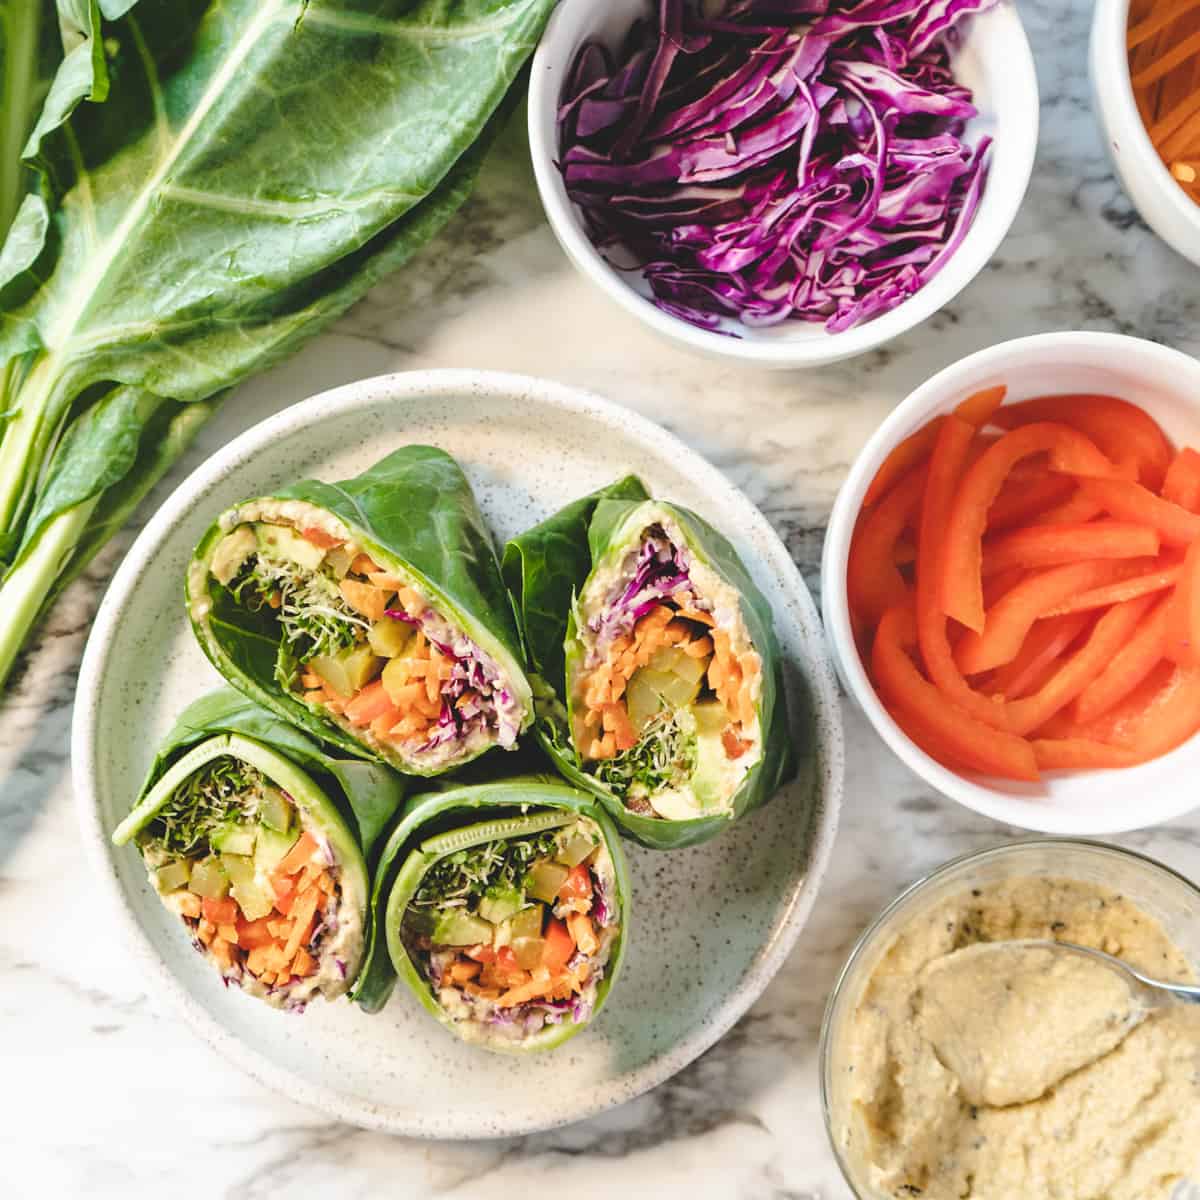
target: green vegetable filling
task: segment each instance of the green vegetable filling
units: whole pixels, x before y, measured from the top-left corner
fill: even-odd
[[[609,759],[589,764],[597,779],[609,787],[618,797],[642,800],[661,791],[686,785],[695,773],[697,762],[697,739],[694,719],[688,710],[669,711],[663,710],[649,720],[635,746]]]
[[[200,856],[220,847],[215,845],[234,827],[257,821],[267,786],[265,779],[257,769],[231,757],[221,757],[208,763],[181,784],[154,817],[141,838],[143,845],[156,847],[171,855],[192,857]]]

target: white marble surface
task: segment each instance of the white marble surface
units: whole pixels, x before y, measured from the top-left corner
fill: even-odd
[[[77,834],[68,769],[68,712],[90,616],[131,528],[59,604],[0,711],[0,1073],[4,1086],[0,1177],[9,1196],[274,1196],[299,1183],[315,1196],[468,1197],[483,1183],[503,1195],[553,1193],[577,1200],[612,1197],[831,1200],[848,1195],[825,1144],[817,1091],[815,1050],[819,1017],[836,971],[866,920],[912,877],[952,855],[1014,835],[933,795],[892,759],[859,717],[846,712],[850,768],[840,841],[815,914],[784,971],[736,1030],[670,1084],[608,1115],[555,1133],[475,1144],[417,1143],[341,1127],[264,1090],[212,1053],[146,991],[124,946],[106,924]],[[810,374],[771,376],[697,360],[656,341],[573,274],[542,222],[518,135],[510,139],[507,162],[492,163],[472,205],[437,244],[287,365],[239,390],[164,487],[170,487],[218,444],[280,407],[321,388],[382,371],[453,365],[526,370],[587,386],[661,421],[718,464],[763,507],[814,585],[824,521],[847,464],[887,411],[927,374],[966,353],[1013,335],[1066,327],[1121,330],[1200,352],[1200,292],[1195,271],[1143,228],[1111,175],[1089,108],[1085,60],[1089,0],[1021,0],[1044,91],[1042,141],[1034,181],[1021,216],[991,265],[952,307],[906,338],[862,359]],[[1199,815],[1122,840],[1200,878]]]

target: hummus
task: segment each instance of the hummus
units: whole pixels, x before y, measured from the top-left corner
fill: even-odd
[[[1098,962],[1019,944],[1025,940],[1054,938],[1103,949],[1162,979],[1194,979],[1190,964],[1155,921],[1125,898],[1081,881],[1029,877],[1009,880],[954,897],[903,929],[874,972],[851,1022],[839,1057],[851,1066],[849,1119],[836,1133],[846,1154],[863,1164],[875,1187],[888,1196],[990,1200],[1163,1200],[1200,1165],[1200,1010],[1180,1005],[1146,1013],[1120,977]],[[1006,943],[976,950],[979,943]]]

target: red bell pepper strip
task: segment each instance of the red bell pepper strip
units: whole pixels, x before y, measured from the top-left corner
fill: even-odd
[[[862,515],[852,541],[847,568],[847,598],[852,612],[865,626],[873,627],[888,607],[903,603],[908,595],[908,586],[894,563],[896,546],[905,530],[916,525],[919,519],[921,499],[926,485],[927,470],[922,466],[911,472],[871,511]]]
[[[1016,567],[1033,568],[1109,558],[1120,559],[1154,556],[1159,553],[1160,541],[1156,531],[1145,526],[1112,521],[1098,521],[1081,525],[1042,525],[1018,530],[990,539],[984,543],[983,572],[985,577]]]
[[[1003,695],[1006,700],[1015,700],[1034,692],[1044,685],[1066,652],[1089,626],[1091,621],[1089,614],[1079,613],[1037,621],[1024,642],[1017,656],[994,673],[987,690]]]
[[[1167,471],[1161,490],[1162,498],[1194,513],[1200,512],[1200,454],[1190,448],[1184,448],[1176,457]]]
[[[959,404],[954,411],[954,416],[977,429],[982,429],[992,422],[995,415],[1002,405],[1007,392],[1006,385],[997,385],[982,390],[973,394]]]
[[[926,461],[931,454],[941,422],[940,418],[928,424],[898,444],[884,460],[864,495],[862,506],[865,509],[877,503],[897,482]]]
[[[1161,485],[1172,457],[1172,448],[1161,428],[1143,409],[1116,397],[1100,395],[1065,394],[1035,398],[1007,406],[995,415],[993,423],[1007,429],[1038,422],[1058,422],[1069,425],[1085,434],[1114,462],[1132,454],[1138,465],[1139,479],[1149,487],[1157,489]]]
[[[1155,597],[1152,610],[1124,646],[1120,648],[1101,674],[1081,692],[1073,707],[1073,717],[1079,724],[1087,724],[1111,709],[1135,690],[1154,670],[1166,653],[1168,598]]]
[[[1051,468],[1067,474],[1113,476],[1118,470],[1087,437],[1064,425],[1046,423],[1025,426],[1001,438],[966,473],[950,512],[946,529],[941,594],[942,611],[977,633],[983,630],[985,618],[982,593],[982,541],[988,513],[1009,473],[1018,462],[1035,454],[1050,453]]]
[[[944,693],[924,679],[906,651],[916,644],[916,629],[911,613],[895,607],[885,614],[876,633],[872,657],[872,674],[881,698],[888,709],[902,713],[914,728],[935,731],[939,750],[983,773],[1013,779],[1035,781],[1039,776],[1029,742],[975,720],[948,700]]]
[[[1036,739],[1031,743],[1039,769],[1044,771],[1124,768],[1136,765],[1142,760],[1135,751],[1082,738],[1072,739]]]
[[[1135,569],[1135,573],[1125,578],[1119,578],[1110,583],[1085,591],[1055,607],[1044,615],[1048,617],[1109,607],[1116,603],[1165,590],[1174,586],[1183,571],[1180,565],[1150,564],[1151,570],[1146,570],[1147,564],[1137,561],[1121,565]]]
[[[1104,511],[1102,505],[1076,488],[1073,494],[1061,504],[1047,509],[1031,519],[1030,524],[1036,525],[1051,524],[1084,524],[1091,521]]]
[[[1027,736],[1045,724],[1053,715],[1066,707],[1092,682],[1097,679],[1119,651],[1130,639],[1153,602],[1153,597],[1144,597],[1112,607],[1098,622],[1084,645],[1070,656],[1038,691],[1007,706],[1010,726],[1014,732]]]
[[[1179,580],[1168,603],[1167,616],[1166,655],[1181,666],[1200,667],[1200,541],[1196,541],[1189,549],[1184,561]]]
[[[1042,514],[1071,500],[1076,492],[1076,485],[1070,477],[1045,470],[1031,480],[1018,480],[1011,474],[988,512],[987,527],[988,531],[999,531],[1026,524]]]
[[[951,414],[942,423],[929,465],[927,483],[922,504],[918,539],[916,617],[920,654],[931,681],[953,702],[977,719],[994,728],[1005,729],[1006,719],[1003,705],[971,689],[956,664],[947,633],[947,619],[940,606],[938,588],[942,545],[939,535],[946,512],[959,485],[976,431],[976,427]]]
[[[1165,662],[1127,700],[1090,725],[1079,727],[1079,735],[1134,751],[1142,763],[1170,752],[1200,731],[1200,668],[1179,666]]]
[[[1156,495],[1145,487],[1131,481],[1111,478],[1080,478],[1080,489],[1101,504],[1108,513],[1121,520],[1143,524],[1158,530],[1163,540],[1173,545],[1188,546],[1200,538],[1200,516]]]
[[[1034,624],[1038,619],[1073,595],[1109,580],[1112,563],[1101,561],[1070,564],[1051,568],[1031,576],[1001,598],[987,614],[983,633],[967,631],[957,645],[955,656],[960,669],[969,676],[999,667],[1015,659]]]

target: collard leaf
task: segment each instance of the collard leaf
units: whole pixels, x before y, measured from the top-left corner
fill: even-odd
[[[375,560],[409,572],[436,609],[497,663],[525,714],[522,731],[532,723],[532,693],[524,672],[520,641],[493,547],[469,483],[458,464],[443,451],[426,445],[401,447],[355,479],[332,484],[309,479],[281,489],[268,499],[301,501],[340,518]],[[278,682],[276,671],[280,637],[270,610],[255,612],[236,603],[230,593],[214,581],[206,566],[224,531],[215,523],[199,544],[189,576],[189,603],[195,630],[205,652],[228,681],[266,707],[351,754],[369,759],[374,753],[343,729],[317,715]],[[440,765],[429,772],[438,775],[450,768]]]

